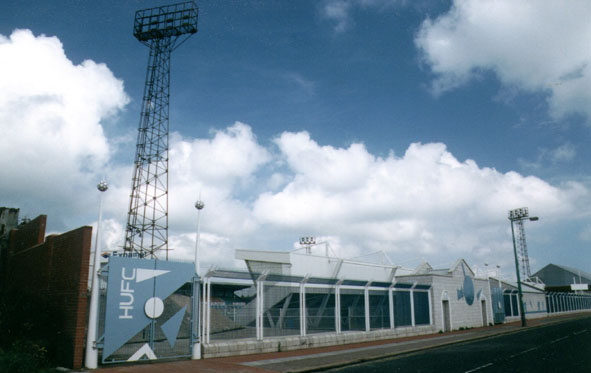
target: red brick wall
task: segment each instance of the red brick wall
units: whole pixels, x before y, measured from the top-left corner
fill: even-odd
[[[47,215],[41,215],[24,225],[10,232],[9,255],[14,254],[17,252],[27,249],[44,242],[44,236],[45,234]]]
[[[20,229],[11,232],[10,243],[11,252],[8,268],[8,283],[22,294],[43,300],[52,314],[56,316],[55,333],[63,343],[57,349],[57,356],[61,364],[77,369],[83,367],[83,362],[88,305],[88,294],[87,290],[92,228],[85,226],[60,235],[49,235],[44,243],[42,238],[45,232],[46,217],[42,215]]]

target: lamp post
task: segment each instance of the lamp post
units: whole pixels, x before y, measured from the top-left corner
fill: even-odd
[[[517,252],[515,236],[514,227],[514,222],[519,222],[521,225],[524,220],[536,221],[540,218],[536,217],[529,217],[528,209],[524,207],[518,209],[510,210],[508,219],[509,219],[511,223],[511,227],[513,243],[515,263],[516,269],[518,292],[519,301],[520,309],[521,323],[522,327],[528,326],[527,325],[525,314],[525,309],[523,300],[523,296]],[[522,239],[524,242],[524,235]],[[523,235],[523,230],[521,230],[521,231]]]
[[[88,369],[96,369],[98,362],[98,350],[96,345],[96,341],[99,301],[99,294],[100,290],[98,274],[100,270],[100,233],[102,221],[102,206],[103,192],[108,191],[108,184],[104,181],[102,181],[96,186],[100,193],[99,204],[99,213],[95,241],[95,253],[93,266],[91,272],[92,276],[91,285],[91,297],[89,311],[89,316],[87,336],[85,356],[85,364]]]
[[[197,341],[193,345],[192,355],[192,359],[201,359],[201,337],[200,333],[201,327],[200,323],[199,290],[199,280],[193,285],[194,287],[194,310],[193,314],[195,325],[195,330],[197,330]],[[197,210],[197,224],[196,233],[195,256],[195,270],[196,276],[199,276],[200,270],[200,254],[199,250],[200,228],[200,217],[201,211],[204,207],[204,203],[199,200],[194,205]]]
[[[202,201],[198,201],[195,203],[195,207],[197,210],[197,225],[196,234],[195,255],[195,270],[197,274],[199,274],[200,262],[199,242],[200,238],[200,217],[201,211],[204,207],[204,203]]]

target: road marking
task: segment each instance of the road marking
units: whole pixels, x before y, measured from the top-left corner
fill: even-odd
[[[587,332],[587,329],[585,329],[580,331],[574,332],[573,331],[573,335],[577,335]]]
[[[407,346],[426,342],[420,339],[418,340],[400,342],[395,342],[381,345],[377,345],[352,349],[348,349],[328,352],[319,353],[307,355],[279,358],[246,362],[240,363],[243,365],[252,366],[256,367],[271,364],[283,363],[285,362],[319,358],[332,356],[352,354],[353,353],[372,350],[385,349],[402,346]],[[457,337],[457,335],[448,335],[446,336],[441,336],[430,339],[431,341],[444,340]],[[462,335],[475,334],[473,332]],[[402,351],[403,354],[406,351]]]
[[[466,371],[463,373],[470,373],[475,372],[482,369],[486,368],[493,365],[493,363],[489,363],[478,367],[471,370]]]
[[[532,348],[522,351],[513,355],[510,355],[509,358],[513,358],[533,351],[539,349],[539,347],[532,347]]]
[[[554,340],[550,342],[551,344],[559,342],[568,338],[570,337],[568,336],[564,336],[566,337],[559,338]]]

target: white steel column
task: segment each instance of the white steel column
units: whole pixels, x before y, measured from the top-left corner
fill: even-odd
[[[202,288],[201,295],[202,293],[201,306],[201,315],[200,313],[201,321],[201,329],[200,334],[201,338],[200,338],[202,343],[204,343],[204,336],[206,332],[206,327],[205,323],[206,317],[206,298],[207,294],[206,291],[206,281],[207,281],[206,277],[204,277],[202,283]]]
[[[434,318],[432,316],[433,311],[432,306],[432,300],[431,298],[433,294],[432,287],[428,290],[428,298],[429,316],[429,325],[431,325],[433,324],[433,320]],[[492,313],[491,314],[492,316]]]
[[[256,285],[257,292],[256,295],[257,299],[256,304],[256,324],[257,340],[263,340],[262,326],[262,322],[263,296],[263,283],[259,280]]]
[[[415,321],[414,302],[414,290],[413,290],[416,285],[416,281],[411,288],[410,291],[410,297],[411,315],[411,324],[413,328],[415,325]]]
[[[211,278],[208,278],[207,287],[207,321],[206,319],[207,325],[207,333],[205,337],[205,343],[209,344],[210,342],[211,322]]]
[[[340,287],[343,281],[344,280],[339,280],[335,286],[335,329],[336,333],[341,333],[341,306]]]
[[[307,327],[306,310],[306,299],[305,286],[307,279],[307,277],[300,282],[300,313],[299,311],[300,317],[300,336],[304,337],[305,336],[306,336]]]
[[[389,288],[388,290],[389,308],[390,326],[391,330],[395,328],[394,311],[394,302],[393,297],[394,285],[396,284],[392,284]]]
[[[193,340],[192,353],[192,359],[201,359],[201,345],[202,341],[201,334],[201,320],[200,293],[200,280],[196,272],[193,282],[193,291],[192,314],[193,319],[192,324],[192,336]]]
[[[370,312],[369,291],[369,286],[371,285],[371,281],[365,285],[364,293],[365,323],[365,329],[366,331],[370,331]]]
[[[203,299],[201,316],[202,314],[202,329],[201,340],[203,344],[208,344],[210,340],[210,325],[211,319],[210,315],[211,293],[211,278],[207,276],[203,279],[202,291]]]
[[[267,269],[262,275],[260,275],[256,281],[256,288],[257,292],[256,297],[257,298],[256,303],[256,320],[257,340],[263,340],[264,336],[263,330],[264,328],[263,316],[264,312],[264,282],[268,273]]]

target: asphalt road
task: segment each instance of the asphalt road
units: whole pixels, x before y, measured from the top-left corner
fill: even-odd
[[[458,372],[462,373],[513,372],[533,372],[537,373],[554,372],[564,373],[579,372],[591,372],[591,317],[588,317],[530,329],[516,333],[507,334],[481,340],[451,345],[387,359],[379,360],[326,371],[342,373],[420,372]]]

